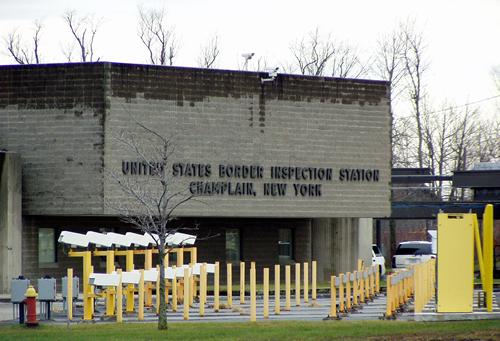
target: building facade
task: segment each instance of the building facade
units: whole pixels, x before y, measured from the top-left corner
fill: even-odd
[[[391,125],[388,82],[342,79],[280,74],[269,82],[267,73],[137,65],[101,62],[97,63],[0,66],[0,147],[2,151],[0,199],[0,233],[10,238],[2,238],[1,261],[2,287],[4,292],[10,278],[21,274],[33,279],[48,274],[60,277],[69,265],[79,270],[78,262],[69,258],[55,240],[62,229],[84,233],[89,230],[125,232],[131,229],[120,220],[115,204],[134,205],[134,201],[121,190],[116,177],[132,181],[147,179],[148,171],[138,154],[123,144],[122,137],[133,138],[146,151],[154,148],[143,127],[169,137],[175,150],[164,167],[171,175],[173,189],[186,191],[198,198],[178,207],[176,213],[185,226],[199,226],[198,234],[213,236],[198,242],[198,258],[206,262],[252,260],[262,267],[285,262],[318,260],[318,278],[325,279],[334,271],[346,271],[354,267],[358,258],[371,261],[372,218],[390,216],[390,133]],[[95,266],[97,271],[105,266],[98,261]]]

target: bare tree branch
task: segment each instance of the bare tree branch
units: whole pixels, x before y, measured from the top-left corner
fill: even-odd
[[[177,56],[178,49],[178,45],[175,38],[175,33],[173,28],[167,25],[166,9],[156,9],[154,8],[146,9],[142,7],[138,7],[139,20],[138,27],[138,35],[141,41],[147,50],[150,62],[156,65],[173,65],[175,57]]]
[[[100,57],[96,59],[94,57],[95,52],[94,49],[95,38],[98,30],[102,22],[102,19],[97,19],[89,15],[81,17],[77,17],[76,11],[72,10],[64,13],[63,18],[67,25],[77,45],[79,52],[79,61],[85,62],[99,61]],[[73,46],[63,52],[68,60],[71,61]]]
[[[31,40],[31,44],[23,43],[23,39],[19,33],[16,29],[12,30],[4,39],[5,44],[8,52],[14,59],[18,64],[37,64],[41,62],[39,50],[41,32],[42,28],[42,23],[38,20],[34,22],[33,33]]]
[[[213,68],[218,57],[220,53],[219,44],[219,40],[217,35],[213,36],[207,44],[201,48],[200,56],[198,58],[198,66],[206,68]]]

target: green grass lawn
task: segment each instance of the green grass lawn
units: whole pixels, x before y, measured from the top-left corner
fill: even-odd
[[[7,340],[98,340],[103,339],[110,340],[154,340],[158,339],[167,340],[310,340],[329,340],[333,339],[364,340],[458,340],[462,339],[487,340],[500,340],[500,320],[483,320],[481,321],[447,322],[366,321],[360,322],[336,321],[300,322],[301,321],[283,322],[231,323],[171,323],[168,330],[158,331],[155,323],[95,324],[59,325],[42,325],[34,329],[30,329],[16,325],[6,325],[0,326],[0,340]]]

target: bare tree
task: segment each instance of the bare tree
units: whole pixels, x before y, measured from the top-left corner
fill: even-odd
[[[165,9],[157,9],[153,8],[147,9],[140,7],[138,9],[139,13],[138,34],[141,41],[147,50],[150,62],[156,65],[173,65],[174,59],[177,55],[178,49],[178,45],[175,38],[175,33],[173,27],[168,26],[167,21],[167,17]]]
[[[343,42],[338,44],[333,55],[332,60],[332,76],[342,78],[358,78],[365,75],[367,72],[367,68],[361,61],[357,52],[356,48],[352,46],[346,42]]]
[[[213,36],[207,44],[201,48],[200,55],[198,58],[198,66],[206,68],[211,68],[215,67],[217,59],[220,53],[219,44],[219,40],[217,35]]]
[[[34,24],[33,33],[31,37],[31,44],[24,43],[22,38],[18,31],[16,30],[11,31],[4,39],[7,49],[9,53],[14,59],[18,64],[39,64],[41,60],[40,57],[39,46],[40,48],[40,36],[42,28],[42,25],[40,21],[35,21]]]
[[[86,62],[99,61],[100,57],[95,59],[94,43],[97,32],[102,22],[102,19],[97,19],[90,15],[79,17],[74,9],[63,13],[63,18],[67,25],[76,43],[79,53],[79,60],[82,62]],[[62,50],[68,61],[72,60],[73,51],[74,45],[71,45]]]
[[[174,152],[174,145],[172,139],[136,121],[137,127],[136,132],[124,131],[114,138],[125,151],[135,156],[142,170],[143,176],[133,176],[109,172],[108,175],[114,184],[118,186],[125,198],[121,200],[111,200],[105,204],[120,215],[122,220],[148,234],[153,238],[158,249],[158,258],[160,269],[160,278],[165,279],[165,255],[171,250],[171,246],[167,244],[168,237],[182,230],[195,230],[197,227],[187,228],[177,223],[176,210],[194,198],[188,190],[179,189],[179,184],[175,182],[171,174],[167,171],[171,165]],[[165,299],[165,281],[161,279],[159,296],[160,304],[160,311],[158,321],[158,329],[167,329],[167,305]]]
[[[318,27],[316,29],[308,34],[308,36],[303,38],[299,41],[294,43],[290,48],[296,63],[301,74],[308,75],[320,76],[324,74],[331,59],[335,52],[334,44],[331,41],[330,35],[325,39],[322,38]]]
[[[422,33],[416,30],[414,21],[410,20],[406,23],[400,25],[401,40],[403,45],[402,54],[402,58],[405,71],[405,77],[408,83],[407,88],[408,93],[413,106],[413,112],[416,124],[417,132],[417,158],[419,167],[423,167],[424,161],[424,132],[422,123],[423,119],[423,101],[425,97],[424,75],[428,68],[428,64],[425,58],[425,51],[426,47],[424,38]]]

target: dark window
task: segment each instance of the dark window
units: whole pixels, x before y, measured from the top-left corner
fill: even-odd
[[[378,246],[376,245],[372,245],[373,252],[374,252],[376,256],[382,256],[382,254]]]
[[[56,249],[55,232],[55,228],[38,228],[38,257],[39,263],[43,264],[54,263],[56,262]]]
[[[239,229],[227,229],[225,234],[226,238],[226,245],[225,243],[226,251],[226,262],[238,262],[241,260],[240,243],[240,233]]]
[[[432,245],[430,244],[400,244],[397,249],[395,254],[398,255],[419,255],[432,254]]]
[[[280,262],[284,262],[293,260],[293,230],[288,228],[279,229],[279,240],[278,244],[279,252],[279,258]]]

